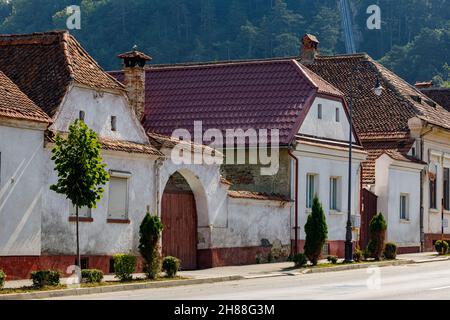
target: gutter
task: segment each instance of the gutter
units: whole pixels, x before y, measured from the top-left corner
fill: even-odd
[[[295,216],[294,221],[295,219],[294,232],[294,242],[295,240],[294,247],[294,254],[298,253],[298,196],[299,176],[299,161],[297,157],[292,153],[292,149],[288,149],[288,153],[293,160],[294,158],[296,168],[295,171]],[[292,245],[291,247],[291,255],[292,253]]]

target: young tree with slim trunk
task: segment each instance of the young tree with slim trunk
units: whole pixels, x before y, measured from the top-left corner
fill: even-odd
[[[75,208],[76,214],[76,236],[77,266],[80,267],[79,228],[79,208],[83,207],[94,208],[97,202],[102,198],[104,190],[102,187],[109,179],[109,175],[105,170],[106,164],[103,163],[100,153],[102,145],[98,142],[96,133],[92,130],[81,120],[76,120],[69,128],[69,132],[66,138],[57,134],[55,146],[52,151],[52,159],[55,163],[55,170],[58,174],[58,182],[50,187],[50,189],[60,194],[64,194],[72,203]]]

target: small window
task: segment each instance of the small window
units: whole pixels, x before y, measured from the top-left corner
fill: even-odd
[[[318,104],[318,119],[322,119],[322,104]]]
[[[115,116],[111,116],[111,130],[113,131],[117,131],[117,117]]]
[[[437,185],[436,181],[437,177],[432,178],[434,179],[430,179],[429,186],[430,207],[430,209],[437,209]]]
[[[412,156],[415,157],[416,157],[416,148],[414,147],[412,147],[411,152]]]
[[[79,217],[84,218],[90,218],[91,216],[91,209],[90,209],[87,207],[82,207],[78,209]],[[70,202],[70,210],[69,215],[72,217],[76,217],[76,210],[71,201]]]
[[[80,110],[79,113],[79,120],[83,121],[84,123],[85,119],[85,112],[82,110]]]
[[[409,220],[409,196],[406,194],[401,194],[400,197],[400,219],[403,220]]]
[[[337,108],[335,110],[336,116],[335,114],[336,118],[336,122],[340,122],[340,110],[341,109]]]
[[[123,220],[127,219],[128,215],[128,178],[121,176],[111,176],[109,183],[109,202],[108,219],[118,219]]]
[[[308,174],[307,177],[307,200],[306,202],[307,208],[312,208],[313,201],[315,194],[316,196],[317,188],[317,175],[313,174]]]
[[[331,178],[330,179],[330,210],[339,211],[340,209],[339,197],[340,193],[340,178],[338,177],[333,177]]]

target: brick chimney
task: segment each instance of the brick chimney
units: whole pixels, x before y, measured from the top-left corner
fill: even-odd
[[[304,64],[312,63],[318,54],[318,46],[319,42],[316,36],[309,34],[305,34],[302,39],[301,61]]]
[[[134,50],[118,55],[118,58],[123,59],[124,74],[124,82],[130,103],[134,110],[140,122],[143,119],[145,107],[145,64],[152,59],[152,58],[139,51]]]

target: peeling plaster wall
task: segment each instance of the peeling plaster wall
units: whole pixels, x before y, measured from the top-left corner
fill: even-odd
[[[79,118],[79,113],[81,110],[85,112],[85,123],[102,137],[111,139],[126,140],[141,143],[148,142],[145,133],[135,115],[133,110],[128,105],[125,96],[104,92],[100,93],[94,90],[75,86],[69,90],[58,113],[55,121],[51,128],[58,131],[67,132],[70,124]],[[111,128],[111,116],[117,116],[117,130],[112,132]]]
[[[41,212],[43,188],[44,183],[42,174],[45,160],[43,145],[43,131],[0,125],[0,151],[1,155],[0,176],[0,256],[17,255],[39,255],[41,247]]]
[[[212,240],[211,247],[214,248],[240,247],[261,246],[263,241],[267,240],[272,245],[276,240],[280,241],[282,245],[287,245],[291,242],[289,233],[290,227],[290,203],[282,203],[277,201],[273,201],[246,199],[239,199],[229,198],[228,203],[228,223],[226,227],[222,228],[213,227],[212,234]]]
[[[98,203],[97,208],[92,209],[91,215],[94,222],[80,222],[80,249],[83,254],[92,255],[106,255],[118,253],[137,253],[139,234],[139,226],[146,212],[147,204],[151,211],[155,212],[153,187],[154,175],[153,163],[150,158],[128,154],[114,153],[102,153],[103,160],[107,165],[107,170],[113,170],[126,171],[131,173],[129,180],[129,205],[128,212],[129,224],[107,223],[109,194],[109,182],[104,187],[105,191],[102,200]],[[74,254],[76,248],[75,222],[69,222],[69,214],[70,202],[63,196],[49,190],[49,186],[57,181],[56,173],[52,172],[53,168],[53,163],[49,159],[47,169],[42,226],[42,254]],[[47,156],[51,156],[48,151]]]
[[[155,158],[148,155],[132,154],[120,152],[102,151],[103,160],[107,165],[107,170],[125,171],[131,173],[129,180],[129,205],[128,212],[129,224],[107,222],[109,191],[109,182],[104,187],[104,197],[91,212],[93,222],[80,222],[80,249],[82,254],[93,255],[123,253],[137,253],[139,225],[145,214],[148,205],[152,213],[156,211],[154,194],[154,164]],[[74,86],[70,90],[63,102],[52,128],[59,131],[67,131],[69,125],[78,118],[80,109],[85,111],[85,123],[103,138],[126,140],[143,143],[147,142],[147,138],[133,111],[128,105],[124,95],[97,91],[90,89]],[[75,222],[68,222],[70,202],[63,196],[49,190],[50,185],[57,181],[57,177],[51,157],[51,145],[46,150],[46,165],[43,171],[45,180],[42,225],[42,254],[74,254],[76,249]],[[117,131],[111,131],[111,116],[117,116]]]

